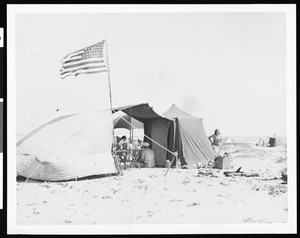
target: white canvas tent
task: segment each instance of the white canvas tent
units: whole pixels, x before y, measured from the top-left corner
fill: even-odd
[[[56,116],[56,118],[42,125],[20,139],[17,143],[17,175],[38,180],[55,181],[67,180],[94,175],[116,173],[114,161],[112,157],[111,150],[113,135],[113,126],[111,109],[81,113],[74,113]]]

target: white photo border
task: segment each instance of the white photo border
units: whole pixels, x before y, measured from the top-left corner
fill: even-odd
[[[243,234],[272,233],[297,233],[296,186],[296,4],[263,4],[241,5],[28,5],[14,5],[8,4],[7,9],[7,84],[8,88],[7,93],[7,127],[8,131],[7,136],[8,166],[7,177],[7,216],[8,234],[230,234],[239,233]],[[288,222],[280,224],[191,224],[177,225],[179,224],[161,224],[141,225],[137,224],[111,225],[17,225],[16,219],[17,215],[16,206],[16,138],[16,90],[15,67],[15,18],[17,14],[46,13],[126,13],[157,13],[159,12],[168,13],[178,12],[182,13],[209,12],[213,13],[220,12],[282,12],[286,14],[286,89],[287,100],[286,102],[287,136],[287,151],[289,180],[288,185]]]

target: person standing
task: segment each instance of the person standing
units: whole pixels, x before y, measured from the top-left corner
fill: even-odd
[[[222,140],[221,133],[219,129],[216,129],[213,135],[209,136],[208,138],[210,141],[217,155],[219,155],[222,144]]]

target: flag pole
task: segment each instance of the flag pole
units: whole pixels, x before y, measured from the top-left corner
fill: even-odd
[[[105,38],[106,58],[107,72],[109,87],[110,104],[110,108],[112,117],[112,124],[113,122],[113,116],[112,99],[111,88],[110,71],[109,62],[108,49],[107,45],[106,36]],[[120,162],[117,157],[114,157],[115,164],[118,174],[122,175],[123,177],[123,172],[121,171],[119,163],[121,163]],[[115,144],[114,125],[112,129],[113,141],[112,148],[114,148]],[[113,150],[114,152],[114,149]]]
[[[110,72],[109,62],[108,51],[107,42],[105,37],[106,52],[106,56],[107,72],[108,77],[109,89],[110,103],[110,107],[112,111],[112,102],[111,87]]]

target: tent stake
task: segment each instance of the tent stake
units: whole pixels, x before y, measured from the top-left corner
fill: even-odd
[[[174,156],[171,162],[170,166],[167,170],[164,176],[166,176],[170,168],[173,163],[175,158],[176,158],[176,162],[177,160],[177,155],[174,155]]]

